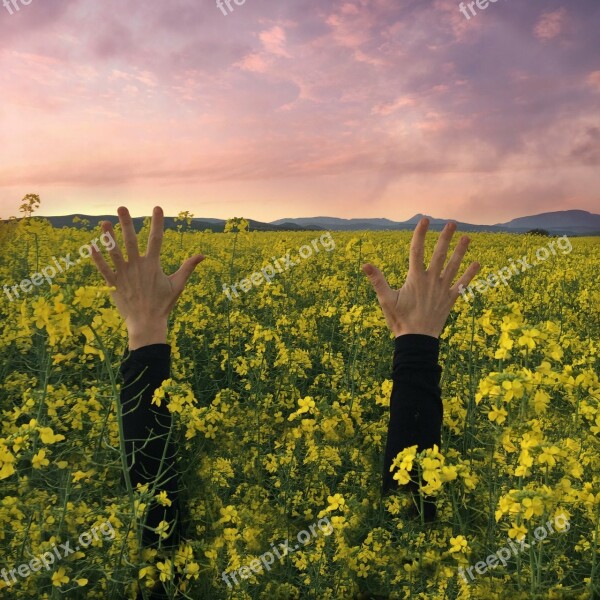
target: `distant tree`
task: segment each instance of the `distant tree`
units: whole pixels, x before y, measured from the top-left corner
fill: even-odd
[[[227,221],[224,228],[224,233],[235,232],[249,232],[249,220],[242,218],[235,217],[228,220]]]
[[[25,218],[30,218],[40,205],[41,201],[39,195],[35,194],[27,194],[23,199],[19,211],[24,214]]]
[[[174,218],[174,223],[180,223],[177,225],[177,229],[180,235],[180,248],[184,247],[183,246],[183,237],[184,229],[189,231],[191,227],[194,215],[188,211],[180,211],[177,217]]]
[[[26,238],[33,235],[35,248],[35,255],[36,271],[39,271],[40,257],[40,242],[39,238],[43,227],[44,219],[32,218],[34,212],[39,208],[41,201],[38,194],[26,194],[23,199],[18,211],[23,214],[23,218],[18,224]],[[26,272],[30,271],[29,260],[29,241],[27,241],[24,256],[24,263]]]
[[[550,235],[548,231],[540,228],[536,228],[526,232],[526,234],[541,236],[549,237]]]
[[[182,224],[177,226],[178,231],[181,231],[183,227],[183,224],[187,224],[188,227],[191,226],[193,219],[194,215],[188,211],[179,212],[177,217],[173,218],[175,223],[180,223]]]

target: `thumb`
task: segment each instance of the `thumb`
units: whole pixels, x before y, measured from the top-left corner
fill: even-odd
[[[170,278],[176,290],[179,291],[183,290],[188,280],[194,271],[197,265],[201,263],[205,259],[205,255],[196,255],[183,262],[179,270],[170,276]]]
[[[362,266],[362,271],[366,274],[374,289],[380,301],[383,301],[392,291],[385,278],[385,277],[378,268],[371,264],[368,263]]]

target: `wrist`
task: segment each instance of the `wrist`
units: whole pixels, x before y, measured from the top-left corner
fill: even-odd
[[[395,339],[397,339],[405,335],[426,335],[427,337],[431,337],[437,340],[440,336],[437,334],[433,332],[429,331],[402,331],[402,332],[394,334]]]
[[[168,325],[166,320],[159,320],[155,322],[144,324],[127,324],[129,343],[129,350],[135,350],[145,346],[156,344],[167,344]]]
[[[399,330],[393,332],[395,338],[397,338],[406,335],[423,335],[431,337],[438,339],[441,333],[436,330],[429,328],[421,327],[423,328],[410,328]]]

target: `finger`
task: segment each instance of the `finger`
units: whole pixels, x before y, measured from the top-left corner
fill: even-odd
[[[119,207],[118,212],[120,222],[127,252],[127,256],[129,261],[133,259],[139,258],[139,251],[137,242],[137,238],[133,224],[133,221],[127,208],[125,207]]]
[[[194,271],[197,265],[205,259],[205,256],[201,255],[197,255],[188,259],[183,263],[178,271],[169,277],[176,291],[181,292],[184,288],[188,280]]]
[[[108,251],[117,273],[123,270],[125,266],[125,261],[121,249],[119,245],[116,241],[116,238],[113,227],[111,223],[107,221],[103,222],[101,227],[103,232],[110,234],[113,240],[115,240],[114,246],[110,249]]]
[[[435,247],[428,271],[438,275],[441,274],[447,255],[450,243],[455,232],[456,228],[456,224],[449,221],[445,226],[440,235]]]
[[[391,289],[384,276],[378,268],[371,264],[367,263],[362,268],[363,272],[366,274],[376,293],[380,304],[383,305],[388,302],[393,295],[393,290]]]
[[[100,252],[92,245],[92,251],[91,255],[94,262],[98,270],[101,274],[106,282],[110,286],[116,286],[116,275],[109,266]]]
[[[151,223],[151,228],[147,246],[146,255],[147,257],[155,260],[159,259],[161,250],[164,232],[164,214],[162,208],[158,206],[154,208]]]
[[[457,297],[461,292],[462,289],[466,288],[475,276],[480,270],[480,264],[477,262],[472,262],[469,266],[464,273],[459,279],[454,286],[451,287],[451,293]]]
[[[415,273],[424,271],[424,246],[427,230],[429,226],[429,220],[426,218],[422,218],[419,222],[416,227],[411,241],[409,261],[409,272]]]
[[[451,257],[441,275],[444,280],[450,285],[458,272],[463,259],[470,243],[470,239],[466,236],[463,236],[457,245]]]

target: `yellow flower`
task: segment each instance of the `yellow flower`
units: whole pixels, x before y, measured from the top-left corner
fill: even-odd
[[[449,551],[451,553],[462,552],[466,551],[468,547],[467,540],[462,535],[458,535],[458,536],[450,538],[450,543],[451,547]]]
[[[556,446],[552,446],[550,447],[545,447],[542,452],[538,457],[539,464],[547,464],[550,469],[556,465],[556,461],[555,456],[560,455],[560,449]]]
[[[0,480],[6,479],[15,473],[15,469],[12,464],[16,461],[16,459],[13,454],[9,451],[7,447],[0,442]]]
[[[194,562],[193,562],[186,564],[184,571],[185,574],[188,579],[193,578],[198,580],[200,568],[198,564]]]
[[[527,346],[531,350],[536,347],[535,337],[539,337],[540,333],[536,328],[529,330],[524,330],[521,336],[518,341],[520,346]]]
[[[153,565],[148,565],[148,566],[141,568],[138,573],[138,578],[141,579],[147,578],[148,582],[148,587],[152,586],[152,582],[156,574],[156,567]]]
[[[75,292],[74,298],[72,302],[73,305],[80,305],[81,307],[88,308],[95,304],[98,293],[97,288],[91,287],[79,287]]]
[[[22,436],[18,436],[14,439],[13,443],[13,447],[12,448],[13,452],[19,452],[24,446],[27,442],[27,438],[26,438]]]
[[[168,495],[166,491],[161,491],[160,493],[155,496],[156,501],[161,505],[164,506],[170,506],[172,505],[172,501],[168,498]]]
[[[534,408],[536,412],[541,413],[545,413],[547,409],[548,404],[550,400],[550,398],[548,394],[542,390],[537,390],[534,396],[533,401]]]
[[[524,386],[520,381],[516,380],[510,381],[505,379],[502,383],[502,387],[505,391],[504,397],[507,402],[514,398],[518,399],[522,397],[524,392]]]
[[[329,504],[327,511],[331,511],[340,509],[346,505],[345,500],[341,494],[336,494],[332,496],[328,496],[327,500]]]
[[[527,533],[527,529],[522,525],[518,525],[514,522],[509,530],[508,534],[510,538],[515,539],[519,542]]]
[[[234,522],[237,519],[238,515],[237,509],[234,506],[230,505],[220,509],[221,517],[216,523],[218,524],[230,522]]]
[[[298,415],[305,413],[312,413],[316,405],[312,397],[308,396],[298,400],[298,405],[299,407],[297,411],[289,416],[288,419],[290,421],[294,420]]]
[[[41,441],[45,444],[53,444],[60,441],[64,440],[65,436],[61,434],[54,434],[53,430],[49,427],[43,427],[38,430],[39,432]]]
[[[134,502],[134,506],[135,514],[136,518],[142,518],[144,515],[147,508],[147,503],[145,503],[139,500],[140,499],[135,499]]]
[[[336,493],[332,496],[328,496],[327,500],[328,504],[327,508],[320,512],[318,516],[321,518],[326,514],[333,511],[338,510],[342,510],[346,504],[345,500],[341,494]]]
[[[34,469],[40,469],[50,464],[49,460],[46,457],[46,451],[43,449],[36,453],[32,459],[32,465]]]
[[[506,417],[508,416],[508,412],[504,408],[494,405],[492,409],[488,414],[488,419],[493,422],[496,421],[499,425],[506,421]]]
[[[161,538],[165,538],[168,536],[169,532],[170,525],[167,521],[163,520],[159,524],[155,529],[154,527],[154,531],[159,534]]]
[[[167,391],[167,387],[170,387],[172,384],[172,379],[168,379],[163,382],[161,386],[154,390],[152,399],[151,403],[159,407],[162,405],[162,402],[165,398]]]
[[[193,550],[191,546],[187,545],[183,545],[178,548],[176,553],[174,562],[176,566],[180,566],[193,559]]]
[[[66,574],[65,568],[61,566],[54,572],[51,579],[53,586],[60,587],[64,584],[69,583],[70,579]]]
[[[172,579],[172,564],[170,560],[166,560],[165,562],[157,562],[156,566],[160,574],[159,577],[162,582],[168,581]]]
[[[529,520],[535,515],[538,516],[542,515],[544,511],[544,506],[543,502],[541,498],[537,496],[533,498],[524,498],[521,503],[525,510],[524,517]]]
[[[390,467],[390,472],[397,468],[398,472],[394,474],[394,479],[398,480],[401,484],[405,484],[410,481],[410,477],[409,473],[413,470],[413,463],[416,457],[417,445],[413,445],[404,449],[394,458]]]
[[[452,465],[446,465],[441,468],[440,472],[441,480],[444,482],[456,480],[458,476],[458,471],[456,467]]]
[[[88,479],[93,475],[95,474],[95,470],[91,469],[85,472],[79,470],[74,473],[73,473],[72,477],[74,484],[82,479]]]
[[[581,464],[575,460],[571,460],[570,462],[569,460],[569,471],[568,469],[569,474],[570,474],[577,479],[581,479],[581,478],[583,474],[583,468]]]

